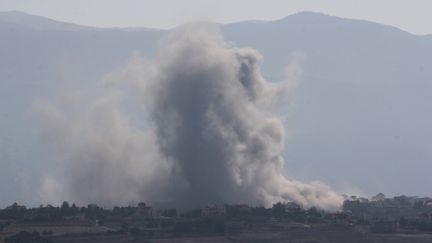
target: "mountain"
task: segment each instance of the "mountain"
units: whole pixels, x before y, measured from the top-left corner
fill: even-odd
[[[6,12],[0,12],[0,25],[3,28],[23,28],[31,30],[48,30],[71,31],[97,30],[97,28],[90,27],[73,24],[65,22],[55,21],[51,19],[44,17],[26,14],[26,13],[18,11],[8,11]]]
[[[256,48],[263,56],[262,66],[264,77],[275,81],[283,79],[285,66],[296,56],[304,57],[299,84],[292,101],[284,110],[288,136],[286,158],[286,173],[299,179],[324,181],[339,189],[370,194],[378,193],[431,195],[431,191],[426,185],[432,182],[428,172],[431,168],[432,151],[430,144],[432,117],[432,40],[429,36],[417,36],[393,27],[361,20],[344,19],[319,13],[303,12],[275,21],[247,21],[220,26],[227,40],[235,46]],[[8,204],[15,200],[24,200],[46,171],[55,169],[56,161],[47,161],[46,150],[37,135],[38,124],[34,123],[34,116],[30,111],[34,100],[51,98],[64,88],[90,85],[121,64],[135,51],[150,57],[154,55],[159,41],[168,31],[145,29],[107,29],[87,27],[61,22],[17,12],[0,13],[0,153],[0,193],[11,197],[3,200],[0,204]]]
[[[239,46],[250,46],[259,50],[264,55],[263,66],[264,73],[270,78],[279,79],[283,76],[283,68],[289,61],[293,53],[299,53],[307,57],[302,66],[303,74],[292,105],[287,110],[287,125],[290,138],[287,144],[287,172],[296,176],[303,175],[304,179],[319,179],[329,182],[335,186],[346,187],[364,192],[413,193],[430,195],[431,191],[424,187],[425,183],[430,182],[429,175],[420,168],[429,168],[428,164],[432,157],[428,140],[432,134],[432,128],[428,126],[432,121],[432,98],[429,94],[432,90],[432,41],[426,37],[413,35],[396,28],[366,21],[345,19],[318,13],[305,12],[289,16],[283,19],[259,24],[241,23],[224,26],[223,30],[227,39],[232,40]]]

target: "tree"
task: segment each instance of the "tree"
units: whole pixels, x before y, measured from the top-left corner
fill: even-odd
[[[280,218],[284,216],[285,212],[285,205],[280,202],[279,202],[275,204],[274,204],[272,208],[273,217],[274,216]]]
[[[307,210],[307,218],[310,223],[317,223],[321,220],[322,216],[320,212],[314,207],[313,207]]]

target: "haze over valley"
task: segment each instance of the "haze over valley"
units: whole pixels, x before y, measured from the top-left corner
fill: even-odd
[[[253,80],[264,80],[268,86],[288,79],[294,82],[282,107],[275,108],[274,113],[281,117],[286,131],[283,146],[284,166],[280,173],[288,178],[308,183],[320,181],[336,192],[371,196],[381,192],[387,195],[432,195],[427,185],[432,182],[428,172],[431,168],[432,148],[429,140],[432,135],[432,95],[432,39],[430,35],[414,35],[394,27],[361,20],[346,19],[313,12],[303,12],[273,21],[248,21],[220,25],[221,38],[225,40],[221,45],[228,50],[239,48],[254,48],[263,57],[255,59],[262,75]],[[163,64],[154,61],[160,53],[170,53],[168,49],[175,45],[168,45],[165,40],[173,31],[142,28],[95,28],[61,22],[20,12],[0,12],[0,19],[0,194],[9,196],[0,198],[0,205],[5,206],[16,201],[31,205],[50,202],[46,190],[55,190],[50,178],[67,178],[69,172],[62,156],[56,153],[59,148],[50,145],[52,137],[44,135],[45,124],[38,109],[41,104],[51,104],[69,112],[71,125],[81,122],[62,102],[73,103],[80,98],[99,97],[100,85],[110,79],[129,78],[121,72],[136,62],[166,68]],[[125,109],[131,124],[141,126],[139,108],[127,96]],[[150,100],[150,108],[168,100]],[[261,117],[261,113],[247,113],[245,117]],[[249,99],[238,99],[239,107]],[[170,113],[157,114],[166,120]],[[244,53],[236,54],[241,61]],[[58,97],[67,94],[66,101]],[[234,121],[244,116],[234,116]],[[250,74],[257,75],[253,68]],[[206,102],[203,97],[197,101]]]

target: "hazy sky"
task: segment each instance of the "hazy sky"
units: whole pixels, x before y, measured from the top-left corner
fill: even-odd
[[[159,0],[155,1],[145,0],[0,0],[0,11],[18,10],[59,20],[87,25],[105,27],[122,26],[138,26],[162,28],[167,28],[188,21],[199,19],[205,19],[223,23],[251,19],[277,19],[296,12],[308,10],[321,12],[342,17],[364,19],[395,26],[415,34],[432,34],[432,0],[426,0],[294,0],[184,0],[180,1],[172,0]]]

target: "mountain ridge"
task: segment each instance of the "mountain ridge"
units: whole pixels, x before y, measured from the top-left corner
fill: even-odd
[[[0,13],[0,21],[7,24],[16,25],[17,27],[21,27],[30,29],[41,30],[62,30],[75,31],[92,30],[99,29],[94,27],[80,25],[73,23],[65,22],[56,20],[42,16],[30,14],[20,11],[4,11]]]
[[[302,13],[277,20],[260,22],[250,21],[221,25],[221,31],[226,41],[232,46],[254,48],[262,54],[261,71],[268,80],[275,81],[284,79],[287,65],[296,61],[296,53],[301,57],[299,82],[290,104],[283,110],[289,135],[286,148],[286,173],[292,177],[304,180],[321,180],[336,188],[341,185],[372,195],[382,192],[392,195],[399,193],[430,195],[430,191],[421,185],[432,182],[428,173],[432,156],[430,148],[432,103],[432,36],[417,36],[383,25],[365,21],[352,20],[313,13]],[[37,25],[39,21],[24,19],[21,25],[3,21],[0,15],[0,129],[0,194],[11,195],[9,199],[0,199],[0,205],[9,205],[14,202],[38,197],[23,194],[18,187],[9,186],[18,174],[30,174],[26,185],[39,185],[48,168],[52,171],[58,168],[56,159],[49,158],[49,149],[44,147],[37,134],[38,125],[34,116],[28,112],[35,100],[51,101],[67,87],[84,89],[104,78],[106,74],[122,66],[135,51],[150,59],[155,56],[161,39],[167,34],[167,30],[141,31],[133,28],[128,31],[107,28],[82,30],[45,21],[34,28],[24,26],[29,22]],[[9,26],[21,29],[11,32]]]
[[[172,29],[176,27],[165,29],[155,28],[143,26],[108,27],[96,27],[88,25],[83,25],[70,22],[55,20],[55,19],[43,16],[31,14],[21,11],[0,11],[0,22],[6,22],[30,28],[36,26],[33,24],[29,24],[29,22],[42,22],[47,25],[40,30],[93,30],[115,30],[138,31],[162,31]],[[337,17],[320,12],[308,11],[301,11],[284,17],[272,20],[260,20],[254,19],[221,24],[223,26],[227,26],[241,24],[264,24],[291,21],[296,18],[301,19],[307,18],[312,19],[322,18],[338,20],[366,23],[383,27],[388,27],[398,31],[406,33],[415,36],[431,37],[432,34],[418,35],[391,25],[384,24],[372,21],[360,19]],[[20,23],[16,20],[25,20],[25,23]]]

